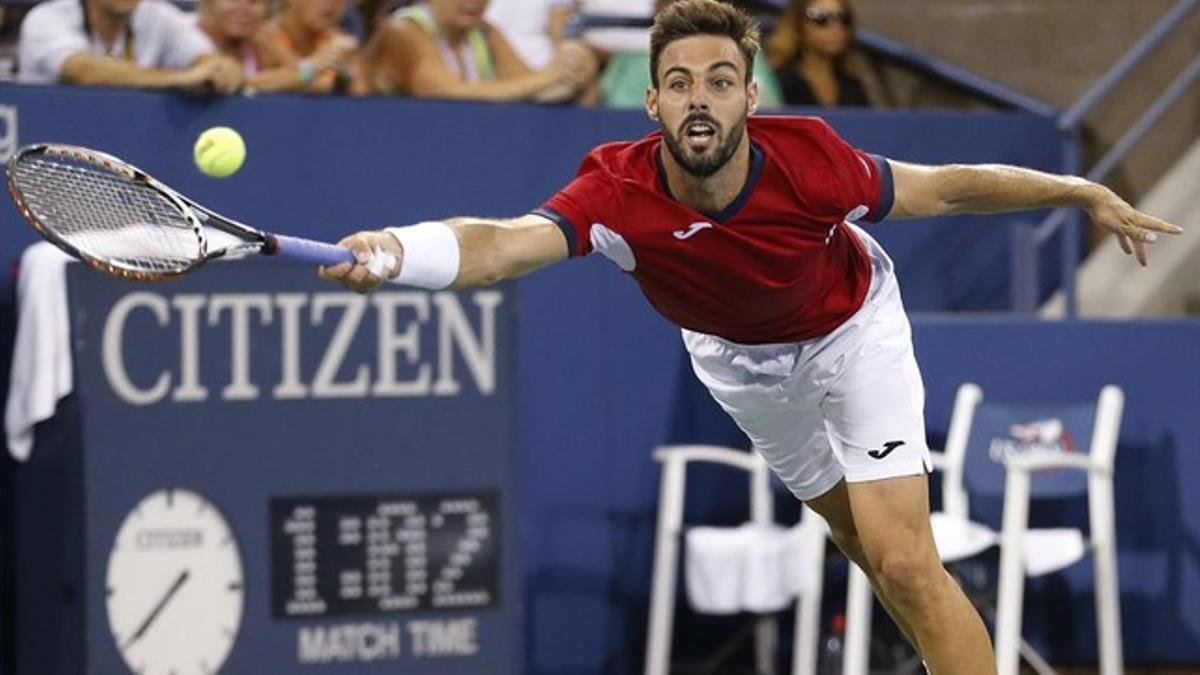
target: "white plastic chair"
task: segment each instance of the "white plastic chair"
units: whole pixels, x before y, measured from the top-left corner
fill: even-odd
[[[687,466],[695,462],[711,463],[746,471],[750,484],[750,526],[782,538],[779,543],[796,549],[788,559],[772,558],[764,564],[790,566],[795,570],[773,570],[769,573],[796,574],[795,590],[797,595],[793,675],[815,675],[818,655],[820,610],[827,528],[823,520],[806,508],[798,526],[789,531],[775,526],[769,469],[759,453],[708,445],[679,445],[658,447],[653,456],[664,466],[661,480],[655,557],[644,675],[669,675],[680,544],[684,537],[683,512]],[[756,619],[755,634],[756,669],[760,673],[773,674],[778,629],[775,617],[765,614]]]
[[[1072,453],[1041,447],[1010,455],[1005,459],[1006,473],[995,641],[999,675],[1017,675],[1019,662],[1018,653],[1020,637],[1025,577],[1060,570],[1083,558],[1089,551],[1093,557],[1100,675],[1123,675],[1123,665],[1116,550],[1113,473],[1124,399],[1123,390],[1113,385],[1102,388],[1094,414],[1088,453]],[[1080,530],[1059,528],[1051,530],[1027,529],[1030,498],[1038,496],[1039,472],[1081,472],[1086,481],[1084,489],[1089,505],[1089,537],[1085,540]]]
[[[999,543],[1001,556],[995,643],[999,675],[1015,675],[1022,655],[1040,674],[1055,672],[1020,636],[1024,578],[1061,570],[1093,552],[1096,583],[1096,606],[1102,675],[1120,675],[1123,671],[1117,585],[1112,473],[1124,396],[1118,386],[1105,386],[1096,405],[1043,408],[992,405],[982,406],[983,394],[978,386],[967,382],[958,389],[944,453],[932,453],[935,469],[942,471],[942,511],[931,514],[933,535],[944,563],[968,559]],[[872,606],[867,577],[856,569],[850,578],[851,592],[848,603],[845,675],[866,675]],[[1027,529],[1030,498],[1088,495],[1090,540],[1085,540],[1081,531],[1073,528]],[[968,484],[981,493],[1004,494],[1003,533],[969,519]],[[1073,470],[1087,473],[1082,481],[1065,472]],[[1032,480],[1041,471],[1042,485]],[[1088,453],[1072,452],[1087,446]]]

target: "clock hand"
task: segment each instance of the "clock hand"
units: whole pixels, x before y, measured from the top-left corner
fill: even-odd
[[[126,642],[124,646],[128,647],[143,636],[162,611],[171,598],[174,596],[190,576],[189,570],[184,569],[164,595],[130,638]]]

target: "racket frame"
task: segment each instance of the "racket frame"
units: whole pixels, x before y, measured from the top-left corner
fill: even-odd
[[[236,258],[257,253],[273,255],[279,251],[276,237],[211,211],[165,185],[144,171],[109,154],[83,147],[64,144],[38,143],[20,147],[5,164],[8,189],[20,213],[47,240],[74,257],[99,270],[119,277],[142,281],[162,281],[176,278],[211,260],[219,258]],[[86,253],[70,243],[51,228],[47,227],[32,211],[13,178],[15,168],[25,157],[36,154],[64,158],[99,167],[131,182],[149,187],[173,205],[192,228],[199,245],[199,255],[186,266],[163,272],[150,272],[140,269],[132,269]],[[204,231],[204,226],[209,226],[241,239],[242,243],[210,251]]]

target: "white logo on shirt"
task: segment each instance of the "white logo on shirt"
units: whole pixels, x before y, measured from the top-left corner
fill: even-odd
[[[589,236],[593,249],[609,259],[625,272],[632,272],[637,265],[631,248],[622,236],[600,223],[594,223],[590,229]]]
[[[685,240],[693,236],[704,229],[715,227],[712,223],[700,221],[691,223],[686,230],[677,230],[673,232],[673,236],[677,239],[681,240]]]

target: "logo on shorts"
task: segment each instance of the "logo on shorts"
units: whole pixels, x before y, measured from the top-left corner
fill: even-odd
[[[881,460],[885,458],[897,448],[906,444],[905,441],[889,441],[884,443],[882,450],[871,450],[867,453],[872,459]]]

